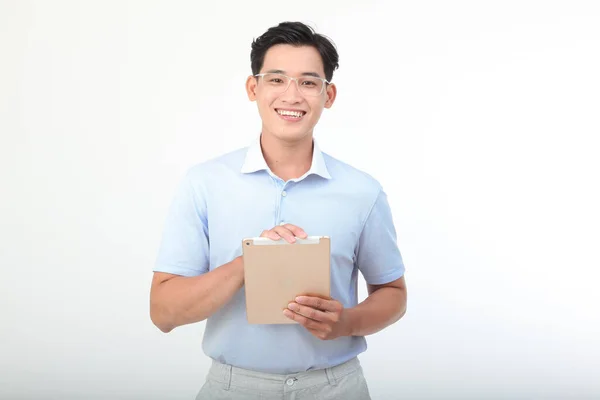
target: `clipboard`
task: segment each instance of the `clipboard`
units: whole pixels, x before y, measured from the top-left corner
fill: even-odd
[[[309,295],[330,298],[330,238],[326,236],[310,236],[305,239],[297,238],[295,243],[290,243],[282,239],[277,241],[267,238],[247,238],[242,241],[243,253],[247,319],[249,324],[298,324],[283,314],[283,310],[299,295]]]

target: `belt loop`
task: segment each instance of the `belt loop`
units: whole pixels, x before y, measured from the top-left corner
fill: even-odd
[[[225,384],[225,390],[230,390],[232,377],[232,366],[230,365],[226,365]]]
[[[333,372],[332,368],[326,368],[325,371],[326,374],[330,385],[335,386],[337,385],[337,380]]]

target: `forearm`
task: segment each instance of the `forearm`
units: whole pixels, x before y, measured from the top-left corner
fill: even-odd
[[[345,310],[346,316],[347,336],[364,336],[376,333],[399,320],[406,312],[407,297],[405,288],[387,287],[383,287],[373,292],[362,302],[356,306]]]
[[[155,325],[164,332],[168,332],[179,326],[204,320],[226,304],[243,285],[244,280],[243,263],[242,258],[238,257],[232,261],[202,275],[193,277],[174,277],[156,286],[151,294],[151,318]]]

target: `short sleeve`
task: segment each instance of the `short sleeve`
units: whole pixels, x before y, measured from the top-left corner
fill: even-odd
[[[164,226],[159,250],[154,269],[155,272],[163,272],[185,276],[195,276],[207,272],[209,268],[209,247],[206,203],[205,199],[198,195],[200,183],[194,182],[189,171],[178,186],[167,215]]]
[[[383,284],[391,282],[403,276],[405,271],[403,260],[397,244],[397,238],[390,207],[387,200],[387,196],[383,190],[380,190],[376,200],[366,220],[360,236],[357,251],[357,263],[358,267],[368,284]]]

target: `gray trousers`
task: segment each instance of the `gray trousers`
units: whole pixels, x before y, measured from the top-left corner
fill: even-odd
[[[205,382],[195,400],[332,400],[336,399],[347,400],[370,400],[367,384],[358,358],[354,358],[347,362],[331,368],[309,371],[286,375],[263,373],[239,368],[213,361]]]

